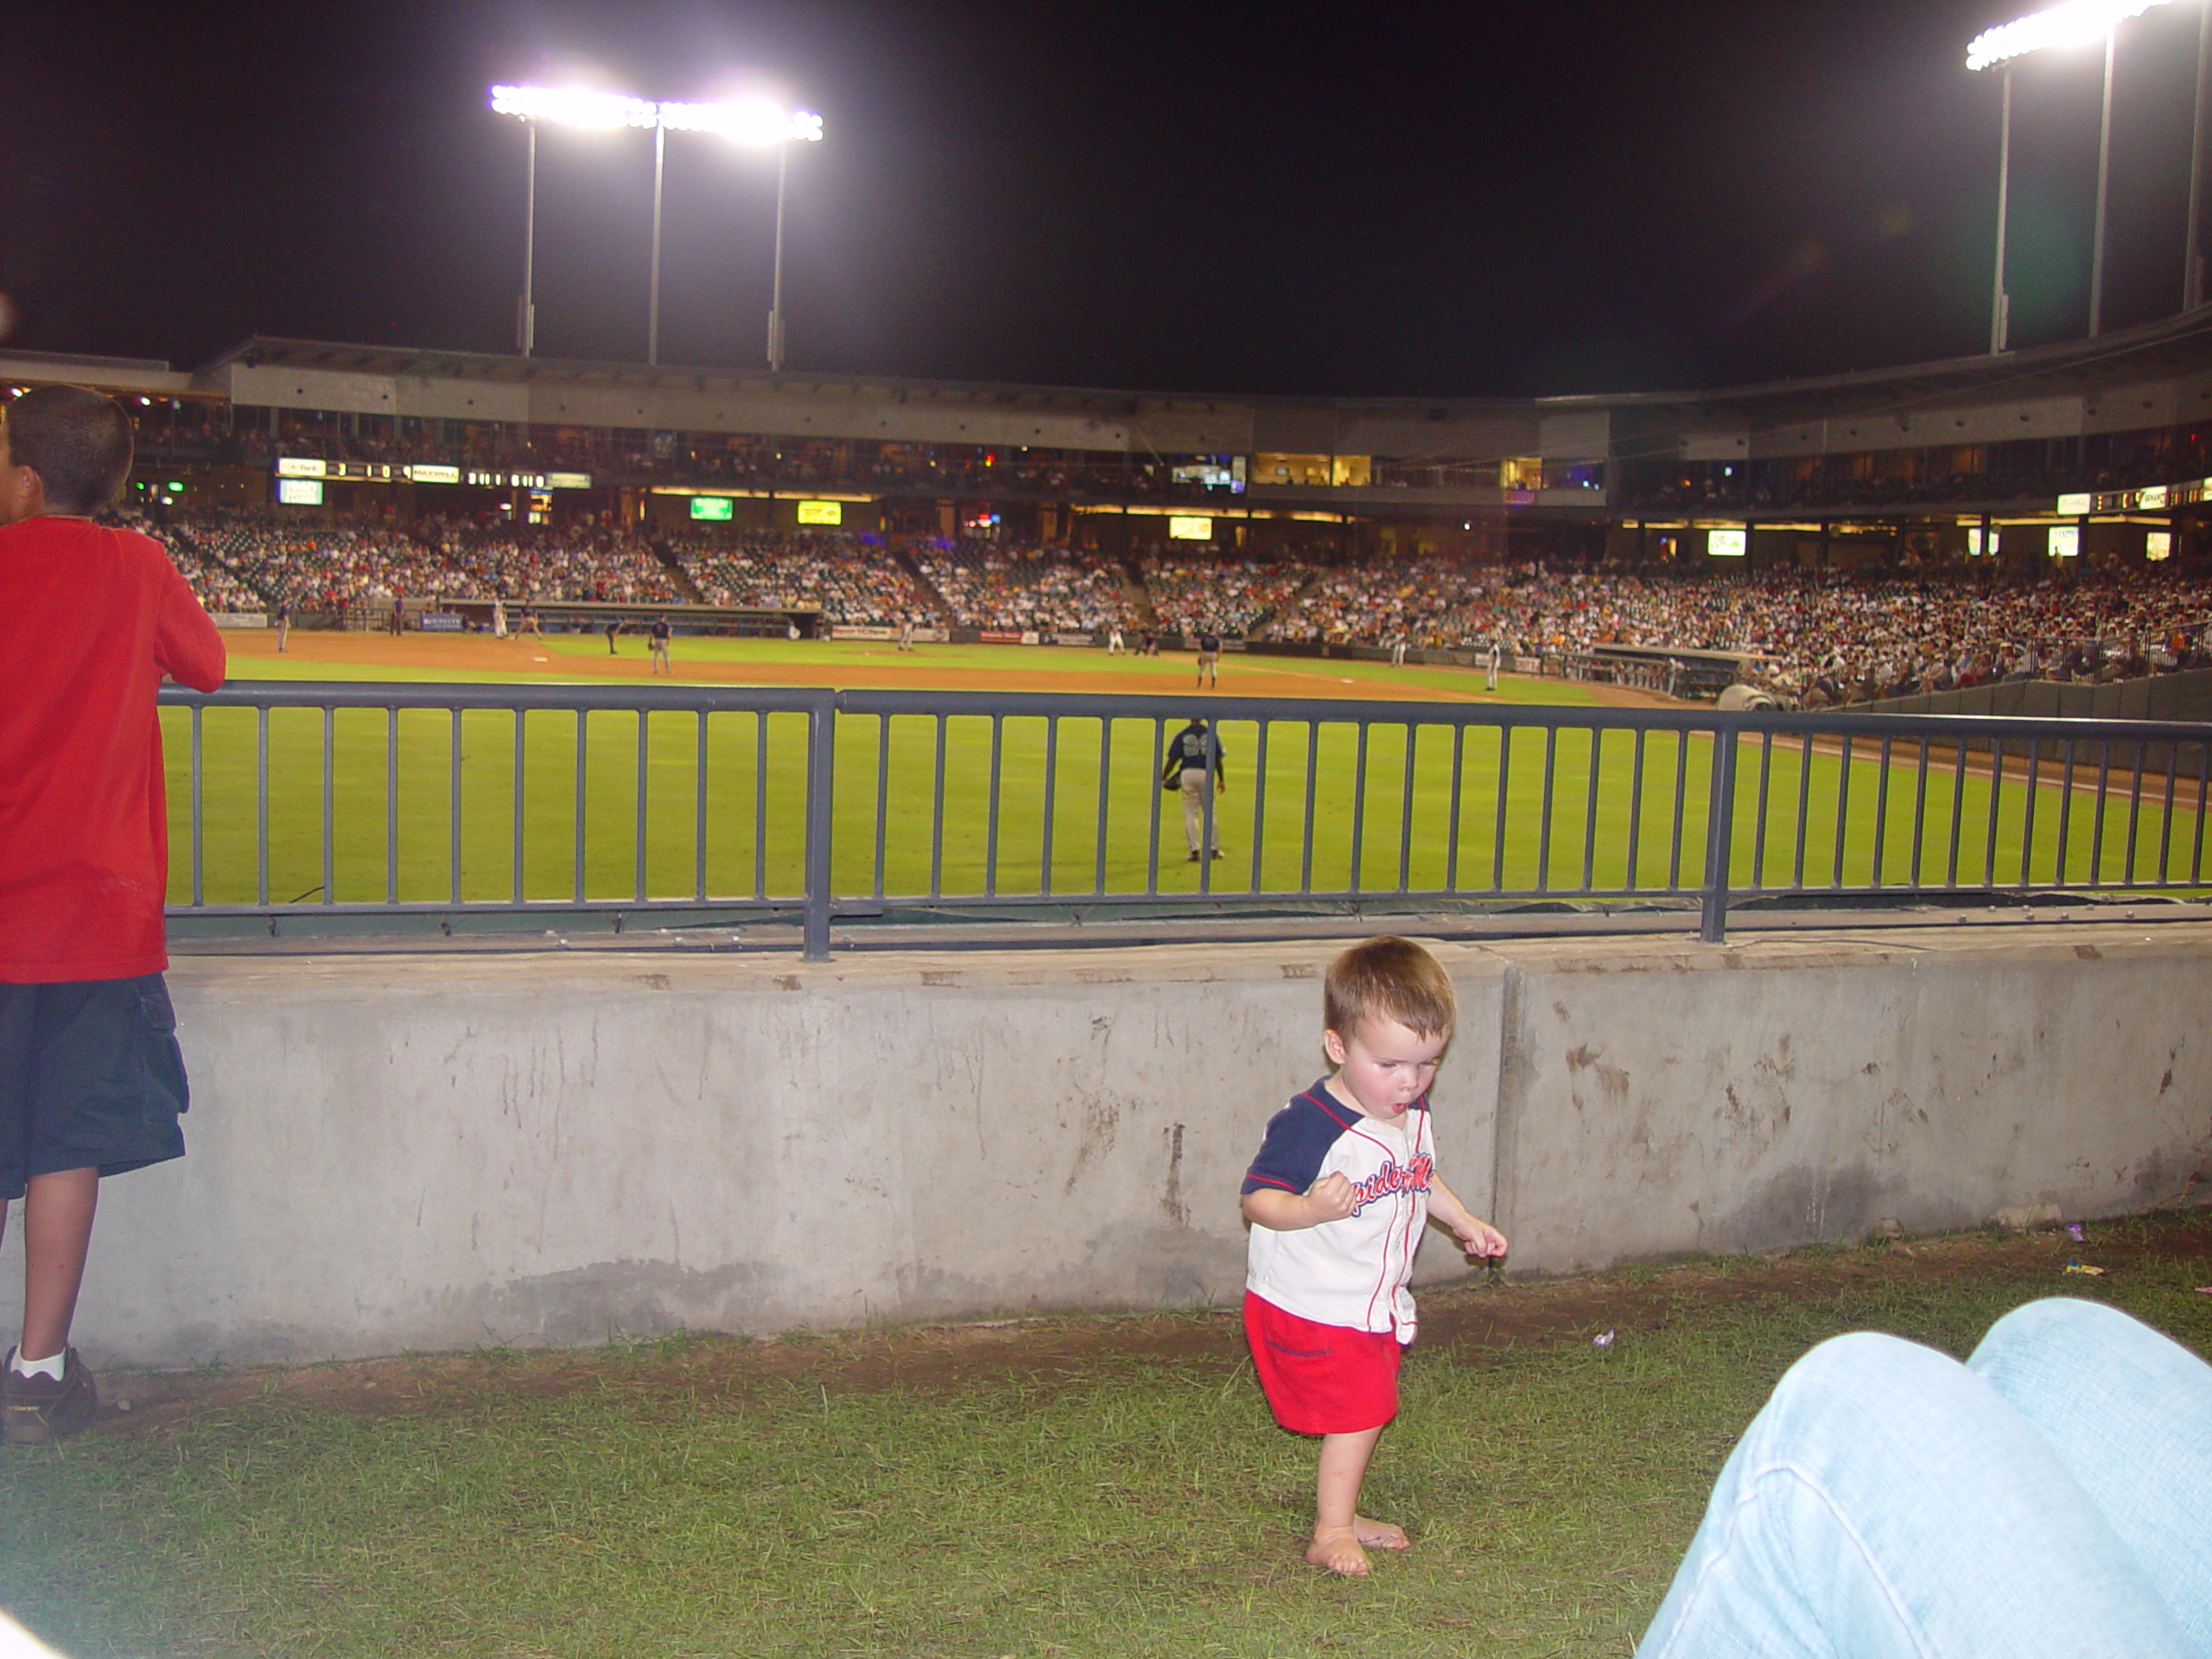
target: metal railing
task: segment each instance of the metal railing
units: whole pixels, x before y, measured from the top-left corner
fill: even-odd
[[[795,918],[810,959],[828,956],[832,921],[904,913],[1230,918],[1403,908],[1695,907],[1701,938],[1722,939],[1732,907],[1807,911],[1847,898],[1934,902],[2056,893],[2191,896],[2202,891],[2212,724],[1202,697],[1017,695],[677,686],[640,688],[299,683],[162,695],[171,775],[172,919],[269,928],[315,917],[359,926],[526,925],[537,918],[715,923]],[[1196,824],[1159,783],[1166,741],[1195,712],[1211,717],[1225,751],[1222,792],[1195,791]]]

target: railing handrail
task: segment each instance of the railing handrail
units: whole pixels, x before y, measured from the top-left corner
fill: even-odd
[[[2158,742],[2212,741],[2212,723],[2107,717],[1863,713],[1850,711],[1719,711],[1707,708],[1497,703],[1390,698],[1383,700],[1237,696],[1209,691],[1132,694],[908,690],[722,684],[627,685],[302,680],[231,684],[210,694],[165,683],[158,700],[167,706],[726,711],[805,712],[826,707],[844,714],[1091,717],[1189,720],[1312,720],[1325,724],[1387,719],[1427,724],[1718,732],[1862,733],[1869,735],[2005,737]]]
[[[1251,697],[1196,692],[1118,694],[733,685],[310,681],[255,682],[207,694],[166,686],[162,704],[193,715],[193,900],[180,913],[232,917],[680,912],[720,903],[736,910],[798,910],[809,958],[826,957],[835,914],[846,908],[911,904],[961,910],[1007,905],[1125,905],[1136,910],[1189,903],[1230,914],[1287,903],[1341,906],[1379,899],[1518,903],[1554,898],[1699,903],[1699,933],[1717,942],[1732,900],[1785,893],[1891,893],[1884,851],[1894,767],[1915,780],[1909,892],[2195,891],[2202,873],[2212,722],[1993,715],[1720,711],[1707,707],[1568,706],[1426,700]],[[1251,779],[1249,884],[1217,885],[1211,860],[1198,862],[1193,893],[1161,886],[1163,810],[1152,791],[1143,887],[1108,887],[1109,751],[1130,765],[1132,751],[1115,733],[1124,721],[1153,727],[1141,753],[1155,769],[1167,733],[1194,715],[1256,727],[1255,741],[1231,745],[1229,777]],[[213,709],[257,710],[255,777],[258,903],[207,902],[202,888],[201,715]],[[322,710],[322,899],[271,903],[270,710]],[[340,710],[382,711],[385,797],[383,899],[335,895],[332,719]],[[514,715],[512,892],[499,898],[462,897],[462,715],[474,710]],[[450,718],[449,899],[403,898],[398,876],[400,715],[427,710]],[[534,898],[525,892],[523,715],[545,710],[575,715],[573,880],[566,897]],[[635,716],[632,898],[586,897],[586,717],[599,713]],[[752,896],[712,900],[706,882],[708,715],[756,717]],[[696,716],[697,766],[691,775],[697,878],[687,893],[648,882],[647,717],[660,712]],[[1054,861],[1054,755],[1064,722],[1099,722],[1092,887],[1063,883]],[[928,888],[887,884],[912,831],[887,825],[893,721],[919,718],[936,724]],[[839,718],[860,721],[876,747],[873,879],[841,899],[833,880]],[[766,887],[768,718],[794,715],[806,721],[799,891]],[[1303,754],[1274,760],[1301,772],[1305,809],[1299,875],[1294,887],[1263,881],[1268,736],[1277,726],[1303,731]],[[1001,737],[1011,724],[1044,721],[1042,854],[1024,843],[1018,855],[1001,845]],[[1412,858],[1415,771],[1413,732],[1444,728],[1450,735],[1450,827],[1442,881],[1419,880]],[[1350,860],[1341,888],[1315,880],[1317,757],[1324,733],[1355,728],[1349,770],[1328,786],[1351,800]],[[1849,765],[1839,770],[1826,881],[1808,879],[1808,784],[1813,759],[1879,762],[1872,816],[1849,817]],[[1395,880],[1377,886],[1363,861],[1363,829],[1370,817],[1369,732],[1402,728],[1406,742],[1380,764],[1399,767]],[[1605,852],[1605,877],[1596,875],[1604,734],[1633,733],[1634,778],[1626,790],[1625,876],[1610,874],[1617,847]],[[1460,863],[1463,806],[1479,839],[1487,799],[1469,799],[1461,773],[1470,732],[1497,732],[1495,817],[1490,829],[1488,880]],[[2094,782],[2086,879],[2067,860],[2070,804],[2056,813],[2056,853],[2035,844],[2037,786]],[[953,836],[948,841],[946,735],[950,721],[985,721],[990,747],[989,785],[957,801]],[[1508,879],[1509,773],[1520,778],[1525,797],[1530,748],[1541,747],[1534,881]],[[1790,880],[1767,880],[1770,786],[1775,766],[1799,755]],[[1949,842],[1946,879],[1923,883],[1929,781],[1948,767]],[[981,893],[940,880],[939,863],[976,826],[957,815],[962,805],[986,814]],[[1999,878],[2000,787],[2024,777],[2026,807],[2018,830],[2017,880]],[[1970,852],[1981,847],[1979,876],[1961,887],[1962,813],[1969,778],[1987,778],[1986,819],[1978,807]],[[1581,880],[1552,878],[1554,832],[1580,815]],[[1872,825],[1872,879],[1846,880],[1847,824]],[[1710,741],[1702,829],[1685,793],[1694,739]],[[1637,838],[1649,819],[1652,841],[1667,831],[1667,876],[1644,875]],[[1645,776],[1646,747],[1672,779],[1672,817],[1653,805]],[[2107,872],[2107,807],[2116,801],[2126,836],[2116,880]],[[2145,823],[2147,791],[2158,853],[2151,879],[2139,877],[2138,830]],[[1747,881],[1737,881],[1730,865],[1745,828],[1737,823],[1757,804]],[[2175,876],[2170,856],[2178,811],[2195,815],[2195,830]],[[1572,750],[1564,779],[1554,776],[1560,733],[1589,734],[1586,756]],[[1741,759],[1749,741],[1758,751],[1755,798]],[[1202,833],[1213,846],[1217,805],[1205,797]],[[2055,857],[2050,880],[2037,881],[2031,856]],[[2179,799],[2178,779],[2191,779],[2193,803]],[[1515,743],[1516,734],[1543,733],[1541,744]],[[902,827],[920,798],[905,795]],[[1282,855],[1280,828],[1272,844],[1275,868]]]

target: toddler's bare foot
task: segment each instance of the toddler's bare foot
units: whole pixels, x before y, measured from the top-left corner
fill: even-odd
[[[1408,1549],[1411,1541],[1401,1528],[1392,1523],[1376,1521],[1363,1516],[1356,1516],[1352,1529],[1356,1542],[1367,1548]]]
[[[1334,1527],[1317,1529],[1305,1557],[1309,1563],[1343,1576],[1366,1576],[1370,1571],[1367,1556],[1355,1534],[1355,1528]]]

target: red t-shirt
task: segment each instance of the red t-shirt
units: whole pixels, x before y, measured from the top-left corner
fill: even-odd
[[[164,673],[201,691],[217,689],[226,676],[226,650],[213,626],[160,544],[135,531],[105,529],[82,518],[44,515],[0,528],[0,983],[45,983],[137,976],[166,968],[167,823],[156,693]]]

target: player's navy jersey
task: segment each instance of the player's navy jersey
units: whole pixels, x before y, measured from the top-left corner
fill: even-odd
[[[1414,1300],[1406,1287],[1426,1217],[1434,1160],[1433,1129],[1426,1096],[1414,1103],[1396,1124],[1368,1116],[1332,1096],[1324,1079],[1293,1100],[1269,1121],[1263,1143],[1242,1185],[1243,1194],[1268,1187],[1301,1195],[1326,1173],[1341,1173],[1353,1184],[1357,1204],[1353,1215],[1311,1228],[1281,1232],[1254,1224],[1248,1246],[1248,1289],[1278,1307],[1313,1321],[1376,1332],[1395,1331],[1402,1344],[1412,1341],[1414,1332]]]
[[[1166,773],[1173,774],[1185,770],[1210,770],[1219,765],[1224,756],[1219,740],[1203,724],[1195,721],[1169,739]]]

